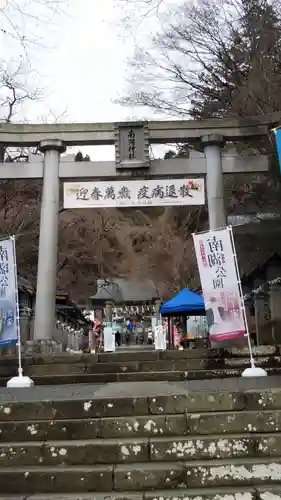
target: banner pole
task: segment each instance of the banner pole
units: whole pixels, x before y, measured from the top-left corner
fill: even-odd
[[[11,237],[13,249],[14,274],[15,290],[16,312],[16,320],[17,336],[17,340],[18,362],[18,373],[20,377],[23,375],[22,363],[21,346],[21,336],[20,321],[19,300],[18,286],[17,269],[16,253],[15,240],[15,236]]]
[[[244,300],[242,287],[239,270],[237,257],[233,233],[231,225],[228,229],[230,236],[232,246],[233,254],[234,259],[238,285],[241,303],[241,306],[243,314],[246,331],[246,336],[247,336],[249,352],[251,365],[253,367],[255,366],[252,347],[251,342],[246,312],[245,306],[245,302]]]
[[[21,347],[21,338],[20,319],[19,300],[18,285],[17,270],[16,249],[15,240],[15,236],[11,236],[10,239],[12,243],[13,255],[14,279],[15,296],[16,310],[16,319],[17,341],[18,367],[18,376],[10,379],[7,383],[7,388],[18,388],[33,387],[35,382],[27,376],[23,376],[22,360]]]
[[[249,330],[246,312],[245,304],[242,287],[240,276],[237,256],[233,233],[232,226],[228,226],[227,230],[228,229],[230,237],[232,248],[234,260],[238,286],[239,290],[242,311],[244,319],[244,322],[246,330],[246,334],[248,343],[249,355],[250,360],[251,368],[248,368],[242,372],[242,376],[246,377],[257,376],[267,376],[267,372],[263,369],[255,366],[255,360],[254,362],[253,352]]]

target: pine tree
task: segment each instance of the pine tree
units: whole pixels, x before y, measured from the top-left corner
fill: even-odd
[[[88,154],[84,156],[83,157],[83,153],[80,151],[78,151],[75,156],[75,162],[90,161],[91,161],[90,156]]]

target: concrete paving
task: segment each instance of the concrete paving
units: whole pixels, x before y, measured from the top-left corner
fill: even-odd
[[[268,389],[281,388],[281,376],[270,376],[272,377],[252,378],[241,378],[202,380],[187,381],[171,383],[163,382],[132,382],[101,384],[86,384],[50,386],[39,386],[31,388],[16,389],[0,388],[0,405],[11,402],[56,401],[68,401],[72,399],[118,398],[127,397],[142,397],[151,396],[184,394],[190,391],[202,391],[206,392],[227,391],[238,392],[252,390],[264,390]]]

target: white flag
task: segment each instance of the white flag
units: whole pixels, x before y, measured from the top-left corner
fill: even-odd
[[[234,252],[232,230],[231,228],[227,228],[194,235],[193,235],[197,260],[205,304],[206,313],[209,329],[209,334],[210,340],[217,341],[231,340],[243,336],[247,333],[245,318],[243,301],[239,285],[240,281]]]

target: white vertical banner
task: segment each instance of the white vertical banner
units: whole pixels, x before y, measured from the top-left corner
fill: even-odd
[[[104,352],[115,352],[115,333],[114,335],[112,326],[105,326],[103,330],[104,350]]]
[[[248,333],[244,305],[236,256],[233,241],[232,227],[228,227],[223,229],[211,230],[205,233],[194,234],[193,236],[197,260],[205,304],[206,314],[209,330],[209,339],[216,342],[236,339],[243,336]]]
[[[154,331],[155,339],[155,350],[166,350],[167,346],[166,345],[166,331],[163,325],[161,323],[157,325],[156,326]]]
[[[0,348],[5,347],[9,347],[17,343],[19,335],[19,308],[18,299],[17,274],[15,252],[15,243],[14,238],[8,238],[10,239],[0,241]]]
[[[156,316],[152,316],[151,319],[151,327],[154,334],[155,329],[157,325],[157,320]]]

